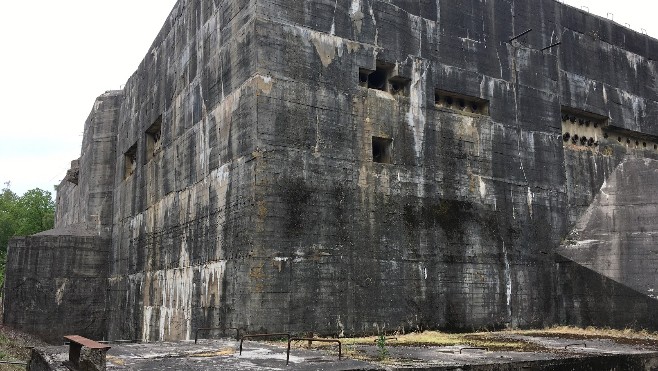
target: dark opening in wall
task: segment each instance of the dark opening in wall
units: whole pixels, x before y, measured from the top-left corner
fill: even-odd
[[[441,90],[435,90],[435,103],[438,107],[450,109],[456,111],[484,115],[489,115],[489,102],[484,99],[476,97],[463,95],[457,93]]]
[[[161,134],[162,118],[161,114],[146,131],[146,158],[147,162],[151,160],[161,149]]]
[[[125,170],[124,175],[124,179],[132,175],[136,169],[137,165],[137,143],[136,143],[127,150],[124,155],[124,168]]]
[[[408,86],[409,84],[409,80],[398,76],[397,77],[393,77],[389,79],[389,92],[394,95],[407,95]]]
[[[373,71],[361,68],[360,67],[359,74],[359,84],[361,87],[368,88],[369,86],[369,76],[372,72]]]
[[[395,65],[378,60],[374,71],[360,67],[359,74],[359,84],[360,86],[388,92],[394,95],[407,95],[410,80],[404,77],[394,75],[394,66]]]
[[[390,164],[392,163],[392,139],[388,138],[376,137],[372,136],[372,146],[373,162],[379,163]]]
[[[386,85],[388,73],[385,69],[378,67],[375,71],[369,74],[368,79],[368,88],[386,91],[387,86]]]

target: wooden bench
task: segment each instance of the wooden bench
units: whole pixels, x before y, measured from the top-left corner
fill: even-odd
[[[111,347],[78,335],[69,335],[64,337],[64,339],[69,342],[69,360],[63,364],[68,368],[75,371],[81,369],[81,356],[82,346],[92,350],[92,353],[95,353],[96,362],[89,360],[85,363],[91,363],[97,370],[101,371],[106,369],[105,357],[107,352]]]

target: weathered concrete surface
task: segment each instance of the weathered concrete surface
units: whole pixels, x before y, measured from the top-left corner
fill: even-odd
[[[583,325],[610,326],[622,327],[631,324],[637,327],[657,328],[658,320],[654,314],[658,308],[657,294],[658,284],[658,251],[656,245],[658,234],[655,221],[658,214],[658,196],[655,191],[658,187],[658,161],[646,158],[628,157],[608,177],[591,204],[557,252],[564,259],[559,261],[560,273],[559,277],[563,285],[565,315],[570,321]]]
[[[372,370],[446,370],[463,369],[488,371],[529,369],[536,370],[652,370],[658,367],[658,354],[654,348],[640,345],[625,345],[608,340],[589,340],[585,342],[562,338],[547,338],[515,335],[515,338],[543,347],[544,351],[524,352],[469,350],[462,346],[438,347],[388,346],[389,358],[386,362],[370,361],[365,362],[348,358],[338,360],[336,352],[325,350],[312,350],[293,348],[290,358],[290,365],[286,367],[286,350],[284,346],[275,346],[252,342],[245,342],[242,356],[238,352],[238,343],[230,340],[203,340],[198,346],[191,342],[114,345],[108,354],[108,370],[214,370],[218,369],[233,370],[357,370],[361,371]],[[60,363],[66,347],[38,350],[39,359],[51,359],[53,365]],[[349,353],[377,359],[378,350],[376,346],[347,346]]]
[[[28,363],[27,370],[32,371],[68,371],[69,369],[62,364],[68,359],[68,350],[63,347],[47,347],[45,348],[36,348],[32,349],[30,361]]]
[[[96,99],[92,110],[85,124],[80,159],[74,161],[66,177],[57,188],[55,230],[72,226],[93,231],[98,235],[109,237],[112,227],[113,203],[113,193],[115,173],[113,163],[115,156],[119,110],[123,95],[123,91],[108,91]]]
[[[104,338],[106,326],[106,314],[107,262],[109,241],[98,236],[79,235],[37,235],[29,237],[12,239],[9,244],[6,271],[13,273],[7,275],[4,288],[4,323],[37,335],[47,341],[57,342],[61,340],[61,333],[74,333],[93,338]]]
[[[610,303],[630,293],[624,284],[611,294],[604,270],[589,276],[579,270],[594,263],[584,254],[570,266],[554,261],[558,249],[625,157],[658,159],[658,88],[655,81],[658,41],[553,0],[425,1],[355,0],[180,0],[124,91],[102,96],[86,124],[82,155],[58,195],[58,227],[90,226],[100,236],[111,236],[105,311],[106,339],[189,340],[196,328],[221,326],[255,332],[376,333],[382,329],[541,327],[556,323],[586,324],[593,311],[578,304],[578,295],[597,284],[598,303]],[[648,305],[634,307],[634,317],[649,318],[653,299],[645,295]],[[622,316],[605,324],[623,327],[642,325]],[[530,28],[534,31],[511,42],[513,37]],[[642,272],[626,271],[631,282]],[[637,224],[654,223],[650,214]],[[19,265],[7,274],[21,276]],[[588,278],[576,283],[561,277]],[[625,190],[648,193],[648,187]]]

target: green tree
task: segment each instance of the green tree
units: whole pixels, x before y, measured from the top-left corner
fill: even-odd
[[[53,228],[55,206],[50,192],[42,190],[38,188],[27,191],[23,196],[18,196],[10,190],[10,183],[5,183],[4,188],[0,192],[0,288],[4,281],[4,269],[8,243],[9,239],[16,236],[25,236],[30,235]]]
[[[14,218],[16,213],[15,210],[18,198],[18,196],[9,189],[10,184],[5,182],[5,186],[0,192],[0,254],[7,251],[6,250],[9,238],[15,235],[15,223]]]
[[[20,236],[26,236],[41,232],[52,228],[54,224],[54,203],[50,192],[38,188],[28,191],[17,200],[16,217],[16,228],[15,235]]]

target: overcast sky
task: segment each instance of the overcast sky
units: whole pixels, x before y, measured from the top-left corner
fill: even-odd
[[[84,123],[96,97],[105,91],[121,88],[140,63],[176,1],[172,0],[49,0],[17,1],[3,0],[0,4],[0,32],[2,84],[0,90],[0,186],[10,180],[12,190],[19,194],[36,187],[52,191],[54,185],[59,183],[69,167],[70,161],[79,157]],[[567,0],[563,2],[579,7],[584,6],[591,12],[605,17],[613,12],[615,21],[623,25],[627,23],[635,30],[645,29],[650,36],[658,37],[658,25],[655,19],[658,3],[646,0],[627,0],[622,2],[606,0]]]

